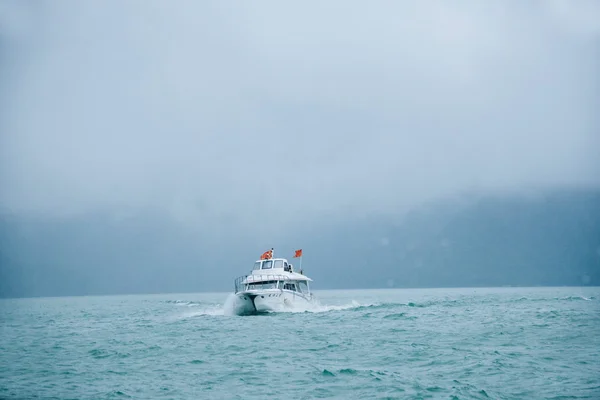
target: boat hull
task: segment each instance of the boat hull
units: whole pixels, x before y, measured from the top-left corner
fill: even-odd
[[[236,293],[236,300],[234,308],[234,314],[241,315],[249,315],[275,312],[298,311],[308,310],[314,302],[313,296],[305,295],[289,291],[274,289],[275,290],[245,291]]]

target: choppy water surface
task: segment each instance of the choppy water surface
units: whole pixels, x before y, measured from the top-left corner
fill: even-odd
[[[316,292],[322,305],[312,312],[295,312],[243,317],[226,315],[228,294],[201,294],[0,300],[0,398],[106,399],[111,398],[161,399],[234,398],[462,398],[600,398],[600,288],[508,288],[504,289],[448,289],[333,291]]]

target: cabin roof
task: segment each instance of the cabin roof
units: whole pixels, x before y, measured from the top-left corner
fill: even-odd
[[[265,259],[261,260],[261,259],[254,261],[256,262],[260,262],[267,261],[272,260],[270,261],[281,260],[287,262],[289,261],[285,258],[282,258],[278,257],[276,258]]]
[[[307,281],[313,281],[309,278],[302,274],[298,273],[297,267],[293,267],[293,272],[289,271],[285,264],[291,265],[286,258],[273,258],[272,259],[262,260],[258,260],[255,262],[255,267],[252,272],[252,275],[257,276],[277,275],[285,277],[285,279]],[[271,262],[271,266],[268,268],[264,268],[263,262]],[[260,264],[260,270],[256,265],[256,264]],[[276,267],[276,263],[278,266]]]
[[[313,280],[306,276],[295,272],[291,273],[287,272],[279,273],[268,272],[273,270],[271,270],[257,270],[252,272],[254,273],[247,276],[248,282],[254,282],[275,280],[294,281],[306,281],[310,282]]]

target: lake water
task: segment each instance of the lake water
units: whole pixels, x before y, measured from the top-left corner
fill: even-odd
[[[227,293],[18,299],[0,300],[0,399],[150,399],[381,398],[502,399],[581,398],[600,399],[600,288],[471,288],[463,289],[443,289],[316,291],[321,305],[311,312],[293,312],[244,317],[227,315]]]

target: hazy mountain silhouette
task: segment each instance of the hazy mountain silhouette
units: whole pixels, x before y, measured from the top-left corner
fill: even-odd
[[[435,286],[568,285],[600,285],[600,194],[589,192],[564,193],[564,192],[533,199],[489,197],[467,205],[440,205],[416,210],[405,217],[399,225],[391,226],[382,221],[377,224],[366,223],[362,226],[348,227],[344,232],[352,232],[345,247],[333,230],[326,235],[330,242],[327,248],[332,249],[340,256],[340,262],[328,269],[323,281],[337,281],[337,287],[380,287],[385,285],[398,287]],[[357,277],[358,270],[365,271]]]
[[[3,215],[0,220],[0,297],[133,293],[215,291],[230,290],[234,277],[248,272],[252,263],[264,249],[274,246],[278,255],[291,257],[292,249],[302,246],[305,250],[304,268],[315,281],[315,288],[347,288],[528,285],[600,285],[600,191],[562,191],[535,197],[487,197],[466,203],[448,202],[419,207],[401,218],[388,219],[378,218],[348,219],[343,223],[323,222],[308,231],[288,233],[283,228],[273,244],[245,237],[241,233],[212,237],[210,229],[187,230],[162,213],[148,211],[117,218],[116,212],[104,211],[66,218]]]

